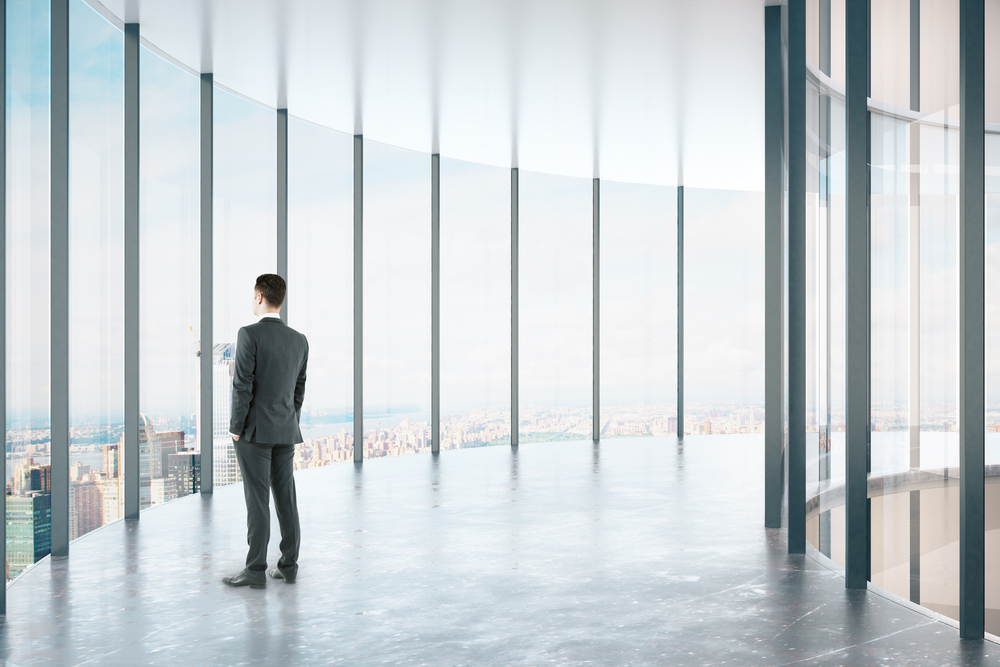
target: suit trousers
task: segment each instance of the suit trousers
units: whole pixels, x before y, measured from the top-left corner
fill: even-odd
[[[277,567],[283,572],[294,576],[298,568],[297,562],[300,544],[300,529],[293,469],[294,445],[270,445],[238,441],[235,445],[236,457],[242,474],[247,510],[248,543],[249,549],[246,561],[247,571],[263,573],[267,566],[267,552],[270,536],[269,490],[274,497],[275,507],[281,534],[280,548],[281,554]]]

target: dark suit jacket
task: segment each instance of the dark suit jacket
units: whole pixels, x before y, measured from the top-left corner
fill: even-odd
[[[235,356],[232,393],[230,432],[249,442],[264,444],[297,444],[303,441],[299,427],[300,411],[304,396],[308,353],[308,343],[305,336],[291,328],[275,317],[264,317],[257,323],[243,327],[239,331]]]

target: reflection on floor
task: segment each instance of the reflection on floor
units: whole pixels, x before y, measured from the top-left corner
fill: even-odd
[[[241,487],[224,488],[213,497],[190,497],[149,510],[138,523],[109,525],[73,543],[70,560],[42,561],[9,588],[9,616],[3,628],[2,656],[15,665],[306,665],[335,662],[352,664],[511,665],[563,664],[632,665],[777,665],[781,664],[918,665],[1000,664],[1000,646],[982,642],[963,644],[952,627],[872,593],[844,591],[843,579],[807,556],[787,557],[782,532],[762,529],[762,441],[759,436],[690,437],[683,446],[667,438],[523,445],[517,453],[503,447],[462,450],[334,466],[297,473],[304,531],[302,565],[297,584],[270,583],[265,591],[226,588],[219,579],[240,569],[245,552],[245,520]]]

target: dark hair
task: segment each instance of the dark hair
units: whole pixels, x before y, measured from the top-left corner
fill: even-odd
[[[286,292],[286,284],[284,279],[280,276],[276,274],[263,274],[257,277],[255,288],[255,292],[260,293],[270,306],[277,308],[281,306],[284,300]]]

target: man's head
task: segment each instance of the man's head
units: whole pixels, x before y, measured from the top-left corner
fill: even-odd
[[[286,295],[286,283],[281,276],[274,274],[263,274],[257,277],[254,292],[253,314],[258,317],[266,313],[279,311]]]

